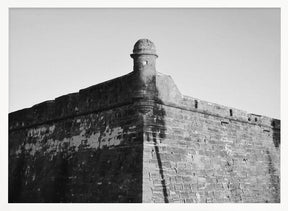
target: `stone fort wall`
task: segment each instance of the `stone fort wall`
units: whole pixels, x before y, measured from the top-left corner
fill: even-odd
[[[151,41],[144,40],[136,42],[132,56],[134,60],[134,71],[124,76],[81,90],[77,93],[67,95],[9,114],[9,202],[164,202],[168,203],[177,202],[193,203],[220,202],[280,202],[280,121],[278,120],[207,102],[182,95],[170,76],[155,71],[156,50]]]
[[[124,87],[127,82],[127,75],[118,79],[89,88],[76,93],[58,98],[54,101],[46,102],[32,107],[32,108],[10,113],[9,120],[10,129],[9,134],[9,202],[142,202],[142,156],[143,152],[142,129],[142,118],[137,111],[137,105],[125,99],[129,97],[129,91]],[[102,90],[109,90],[108,94]]]
[[[177,106],[169,103],[157,104],[155,109],[145,115],[143,169],[143,202],[188,202],[201,203],[212,202],[216,203],[229,202],[280,202],[280,121],[262,116],[246,113],[242,111],[186,97],[183,97],[181,101]]]

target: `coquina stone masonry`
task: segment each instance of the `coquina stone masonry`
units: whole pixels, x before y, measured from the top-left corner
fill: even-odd
[[[280,202],[280,120],[249,113],[182,95],[170,76],[156,72],[156,61],[157,57],[155,45],[147,39],[142,39],[135,43],[132,55],[134,67],[132,72],[124,76],[81,90],[77,93],[70,94],[9,114],[9,202],[145,202],[178,203],[267,202]]]

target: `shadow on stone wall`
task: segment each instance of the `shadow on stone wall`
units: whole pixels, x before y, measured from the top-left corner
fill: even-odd
[[[277,129],[276,127],[277,121],[279,125],[279,120],[273,119],[272,122],[273,138],[273,140],[274,146],[278,148],[280,145],[280,137],[281,139],[280,134],[280,129]]]
[[[24,168],[26,164],[25,159],[25,154],[23,153],[21,153],[19,158],[17,159],[15,159],[16,164],[14,169],[10,169],[11,168],[10,165],[12,165],[13,164],[9,163],[9,189],[8,188],[9,193],[8,194],[8,202],[11,203],[19,201],[23,188],[22,189],[23,185],[22,183],[24,176],[25,172],[25,168]],[[22,147],[22,151],[24,148],[25,147]]]
[[[162,162],[160,153],[159,144],[160,143],[166,138],[166,128],[165,119],[166,113],[164,107],[163,109],[163,104],[164,104],[159,98],[159,92],[156,87],[155,89],[156,99],[154,103],[153,110],[153,118],[156,119],[156,122],[154,121],[155,126],[152,127],[152,136],[154,147],[155,152],[159,170],[159,173],[161,178],[161,182],[163,195],[164,201],[165,203],[169,203],[168,196],[167,187],[164,174],[163,166],[163,162]],[[158,134],[158,139],[157,137]],[[148,142],[150,141],[149,139]]]
[[[273,197],[273,202],[280,203],[280,178],[277,174],[277,170],[274,165],[275,165],[275,161],[273,161],[270,151],[267,148],[266,153],[268,161],[268,170],[270,177],[270,187],[269,188]],[[272,137],[273,143],[277,153],[280,153],[280,131],[276,126],[276,125],[279,121],[280,120],[273,119],[272,122]],[[280,170],[279,173],[280,175]]]
[[[161,159],[159,151],[159,148],[157,142],[156,134],[154,132],[153,135],[153,141],[156,155],[159,169],[159,171],[161,178],[161,182],[163,191],[164,201],[165,203],[169,203],[168,198],[166,182],[164,176],[163,168]],[[161,135],[161,132],[160,133]]]
[[[160,175],[164,201],[165,203],[169,203],[167,189],[166,181],[165,180],[162,162],[160,154],[159,145],[158,143],[160,142],[161,144],[161,140],[165,138],[165,123],[164,119],[165,113],[164,109],[159,109],[157,104],[155,102],[153,109],[153,116],[156,116],[156,126],[153,126],[152,129],[152,136],[154,147],[155,152]],[[146,141],[151,142],[150,137],[148,133],[147,138],[148,140]],[[157,136],[158,134],[158,138],[157,140]]]
[[[266,150],[266,154],[268,158],[268,171],[270,176],[269,181],[270,179],[270,186],[269,188],[273,197],[273,202],[279,203],[280,201],[280,179],[278,175],[274,175],[276,174],[276,170],[274,166],[273,161],[270,154],[269,150]]]
[[[28,198],[28,202],[38,202],[53,203],[66,202],[66,198],[67,190],[69,165],[66,157],[65,152],[60,152],[55,158],[52,162],[48,162],[47,158],[38,158],[35,165],[35,171],[39,172],[38,177],[43,177],[38,179],[38,185],[34,185],[34,190],[28,194],[35,194],[35,191],[39,193],[33,198]],[[25,199],[23,196],[22,200]],[[37,187],[39,189],[36,191]]]
[[[66,197],[65,196],[68,190],[67,189],[68,178],[69,174],[68,175],[69,166],[66,153],[60,153],[57,158],[55,166],[56,173],[55,174],[55,178],[54,187],[55,193],[52,199],[53,202],[64,202],[66,201]]]
[[[100,149],[94,149],[86,148],[86,145],[81,146],[77,152],[69,148],[64,147],[51,159],[49,155],[40,155],[38,152],[33,158],[23,143],[21,152],[18,157],[13,157],[9,158],[9,203],[52,203],[66,202],[85,203],[89,202],[98,203],[126,203],[130,202],[135,203],[140,203],[142,199],[143,139],[143,135],[138,132],[132,132],[129,136],[129,127],[132,123],[123,124],[112,117],[113,113],[106,114],[117,125],[125,127],[124,132],[121,136],[125,141],[124,145],[113,147],[104,147]],[[124,110],[125,113],[136,113],[135,108]],[[54,138],[61,140],[59,132]],[[138,120],[139,116],[127,116],[133,118]],[[71,129],[68,127],[66,131]]]

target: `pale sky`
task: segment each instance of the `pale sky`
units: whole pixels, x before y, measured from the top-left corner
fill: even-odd
[[[10,9],[9,47],[9,108],[10,112],[29,107],[47,100],[52,100],[57,97],[70,93],[77,92],[81,89],[127,74],[133,70],[133,62],[129,55],[132,51],[134,43],[141,38],[147,38],[154,42],[159,56],[156,68],[161,73],[171,75],[182,94],[219,104],[244,110],[253,113],[276,118],[280,118],[280,9]]]

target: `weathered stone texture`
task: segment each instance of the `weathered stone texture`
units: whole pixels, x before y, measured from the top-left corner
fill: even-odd
[[[9,191],[9,202],[141,202],[142,164],[142,155],[143,143],[141,134],[142,126],[141,119],[135,111],[134,106],[124,106],[111,110],[70,118],[52,123],[19,130],[10,131],[9,150]]]
[[[257,125],[232,119],[223,118],[169,106],[157,105],[157,112],[152,112],[148,113],[146,119],[148,125],[145,130],[143,164],[143,202],[246,202],[280,202],[280,189],[279,184],[280,168],[279,129],[274,128],[262,125]],[[158,114],[160,110],[162,114]]]
[[[144,39],[135,44],[132,56],[134,63],[134,71],[124,76],[81,90],[77,93],[67,95],[9,114],[9,202],[163,202],[168,203],[179,202],[183,203],[238,202],[280,202],[280,121],[278,120],[207,102],[186,96],[182,96],[171,77],[157,72],[155,68],[157,56],[155,46],[151,41]]]

